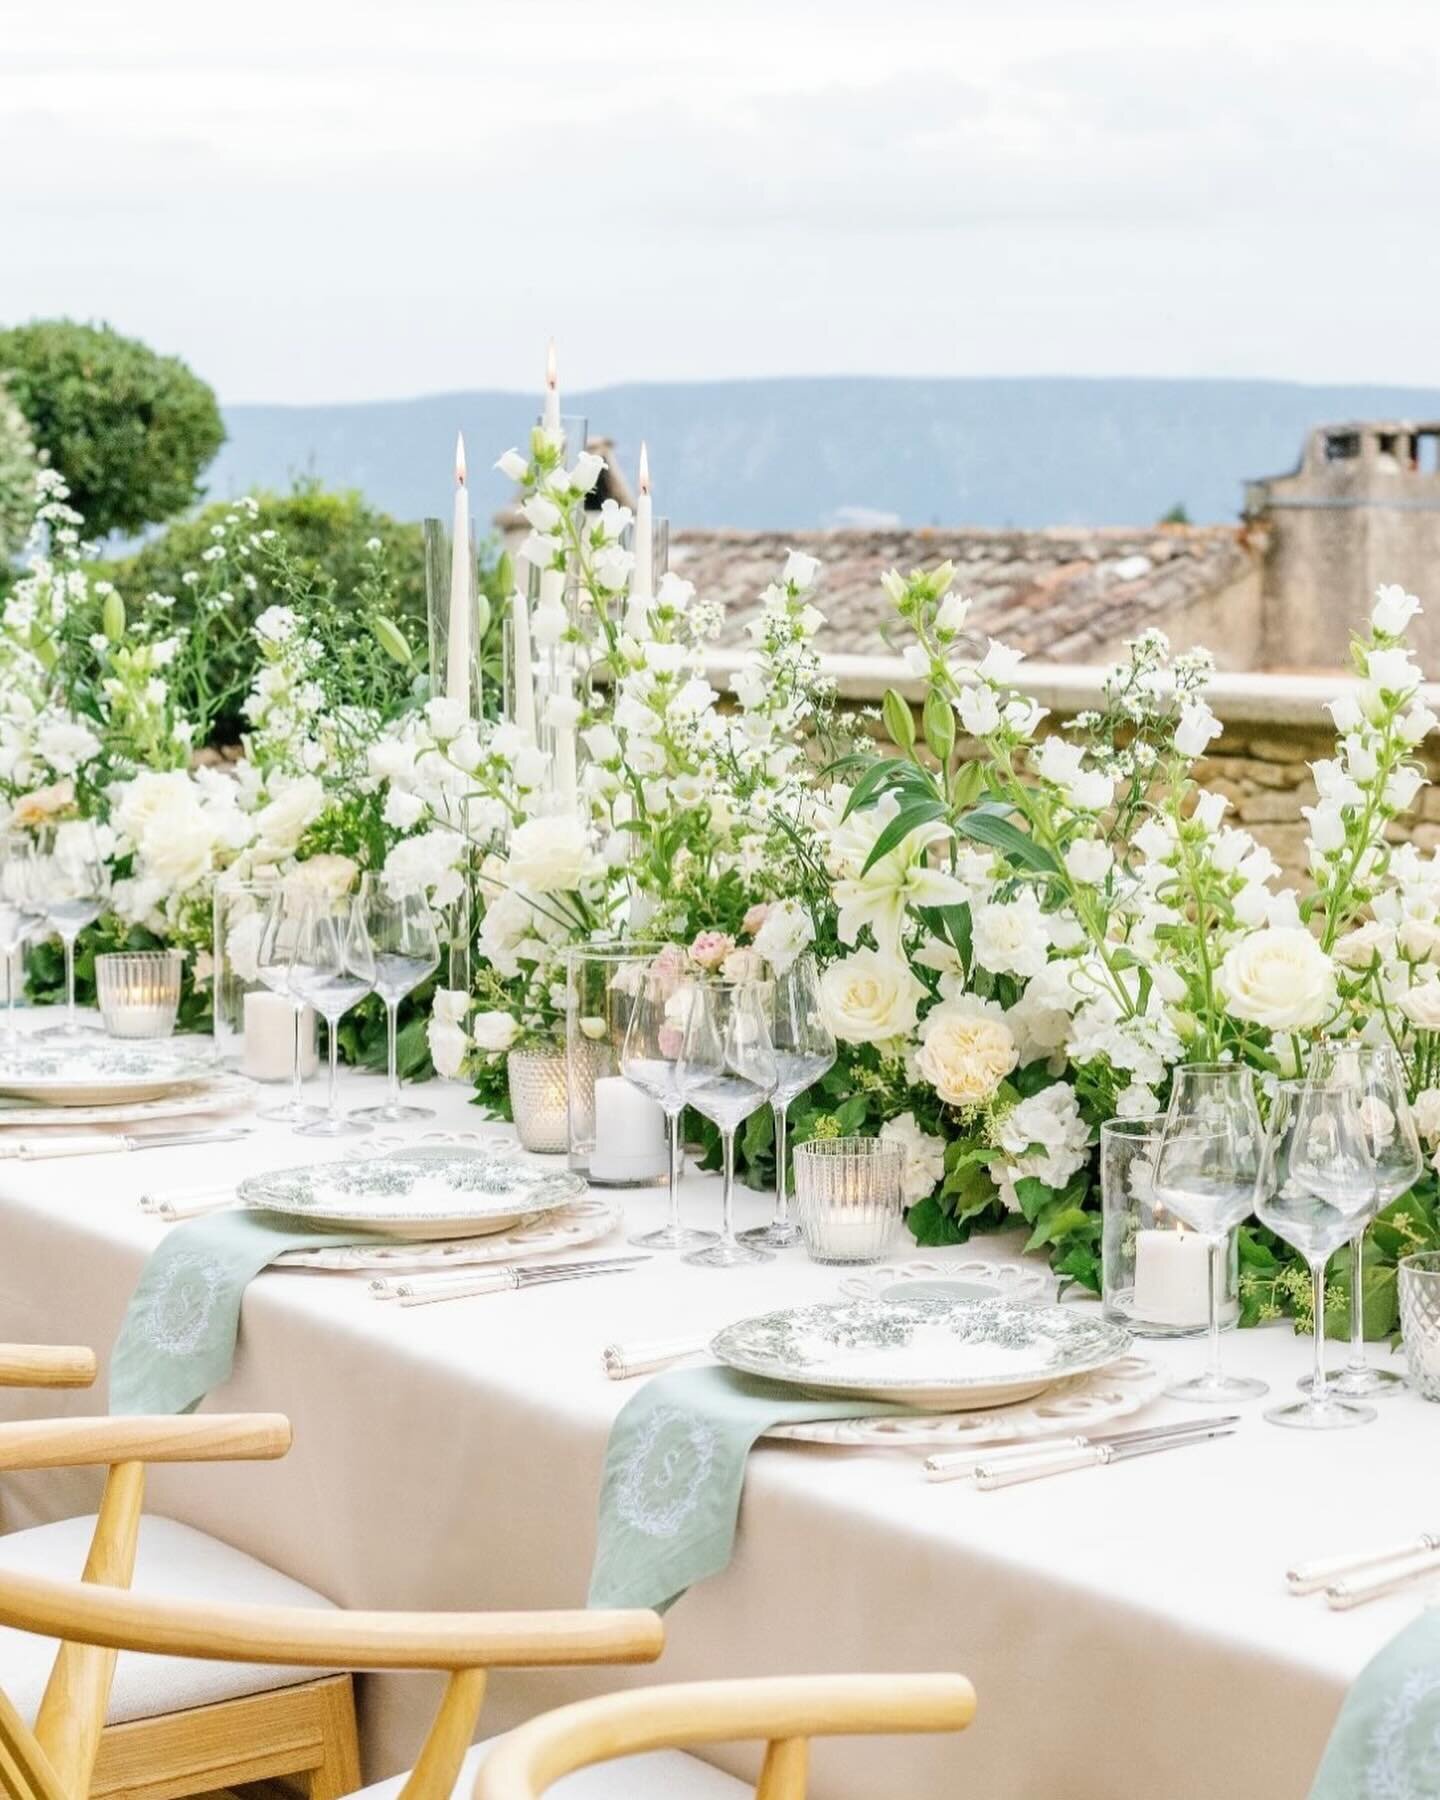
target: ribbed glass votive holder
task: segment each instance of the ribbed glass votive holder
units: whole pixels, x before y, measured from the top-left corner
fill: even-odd
[[[902,1219],[904,1153],[901,1145],[875,1138],[847,1137],[806,1142],[794,1147],[795,1210],[809,1256],[822,1264],[878,1262],[887,1252]]]
[[[527,1150],[544,1153],[563,1153],[568,1149],[569,1133],[566,1056],[564,1051],[512,1050],[507,1056],[507,1075],[513,1119],[520,1143]]]
[[[1413,1253],[1401,1259],[1398,1268],[1398,1285],[1401,1328],[1412,1384],[1423,1397],[1432,1401],[1440,1401],[1440,1252]]]
[[[166,1038],[173,1032],[181,995],[182,954],[177,951],[145,951],[100,954],[96,958],[97,1000],[106,1032],[113,1037],[132,1039]]]

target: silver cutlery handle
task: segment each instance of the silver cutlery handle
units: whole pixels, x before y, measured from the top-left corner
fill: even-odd
[[[1327,1591],[1327,1602],[1332,1610],[1347,1610],[1396,1592],[1411,1582],[1424,1576],[1440,1574],[1440,1552],[1433,1552],[1404,1562],[1390,1563],[1374,1575],[1348,1577],[1333,1584]]]
[[[1087,1446],[1045,1455],[1013,1460],[1009,1462],[982,1462],[974,1472],[975,1487],[989,1491],[1023,1483],[1062,1473],[1098,1465],[1107,1459],[1103,1446]]]
[[[1079,1435],[1002,1446],[991,1449],[976,1449],[932,1454],[924,1459],[924,1475],[929,1482],[944,1482],[965,1478],[975,1473],[982,1466],[988,1469],[1000,1468],[1070,1450],[1090,1447],[1089,1440]]]
[[[604,1371],[609,1379],[618,1381],[653,1372],[703,1352],[707,1347],[707,1339],[654,1340],[630,1345],[614,1344],[606,1346],[602,1353]]]
[[[1410,1540],[1381,1547],[1365,1552],[1355,1552],[1301,1563],[1286,1572],[1286,1585],[1293,1595],[1307,1595],[1332,1585],[1337,1578],[1359,1573],[1440,1549],[1440,1536],[1424,1533]]]
[[[42,1138],[22,1140],[16,1152],[19,1159],[26,1161],[111,1153],[128,1151],[134,1148],[134,1139],[127,1135],[112,1136],[98,1133],[79,1134],[51,1134]]]

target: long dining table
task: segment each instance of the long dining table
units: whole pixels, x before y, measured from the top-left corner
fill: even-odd
[[[961,1737],[819,1745],[813,1789],[820,1800],[1217,1800],[1302,1800],[1349,1683],[1423,1601],[1412,1593],[1342,1614],[1287,1594],[1282,1574],[1294,1559],[1391,1541],[1433,1526],[1440,1410],[1403,1391],[1363,1430],[1313,1434],[1270,1427],[1252,1402],[1233,1438],[997,1491],[925,1480],[917,1452],[762,1442],[750,1456],[733,1562],[669,1611],[665,1655],[656,1669],[518,1673],[495,1681],[487,1730],[580,1695],[643,1682],[800,1671],[961,1670],[976,1684],[979,1716]],[[371,1296],[365,1275],[272,1268],[247,1290],[233,1378],[204,1403],[213,1410],[281,1410],[294,1424],[294,1449],[279,1463],[154,1469],[149,1506],[245,1549],[346,1606],[447,1609],[576,1607],[586,1600],[604,1453],[613,1417],[640,1384],[607,1379],[600,1354],[609,1341],[705,1334],[745,1315],[837,1295],[841,1274],[793,1250],[762,1266],[705,1270],[661,1254],[627,1274],[403,1308]],[[269,1121],[238,1142],[40,1161],[0,1160],[0,1339],[90,1343],[103,1364],[96,1393],[0,1396],[7,1417],[103,1409],[106,1359],[145,1261],[171,1227],[140,1207],[141,1196],[354,1153]],[[428,1677],[383,1677],[361,1688],[367,1779],[409,1763],[434,1694]],[[0,1482],[0,1523],[7,1529],[94,1508],[98,1474],[60,1470]],[[1279,1326],[1228,1335],[1226,1361],[1287,1394],[1307,1363],[1308,1343]],[[463,1086],[435,1081],[420,1092],[436,1119],[396,1130],[510,1131],[481,1117]],[[663,1215],[663,1191],[623,1192],[624,1224],[579,1255],[610,1254]],[[687,1219],[714,1223],[719,1182],[691,1171],[682,1190]],[[927,1256],[1016,1260],[1020,1240],[1005,1234]],[[1194,1367],[1204,1345],[1190,1340],[1142,1346],[1164,1368]],[[345,1105],[373,1103],[378,1079],[344,1074]],[[737,1773],[754,1773],[753,1751],[743,1746],[705,1752]],[[741,1190],[740,1223],[761,1223],[772,1199]],[[1194,1415],[1162,1399],[1129,1424]]]

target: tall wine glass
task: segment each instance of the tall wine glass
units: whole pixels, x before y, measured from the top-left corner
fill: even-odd
[[[61,940],[64,952],[66,984],[66,1014],[64,1024],[36,1034],[51,1040],[82,1041],[101,1028],[79,1024],[75,1002],[75,944],[81,930],[99,917],[110,897],[110,872],[100,851],[93,825],[85,820],[45,828],[40,837],[32,867],[31,896],[36,908]]]
[[[326,1116],[296,1128],[300,1135],[327,1137],[357,1136],[371,1130],[370,1124],[340,1112],[338,1101],[338,1023],[376,984],[376,962],[359,899],[318,899],[305,904],[296,934],[290,970],[291,991],[314,1008],[326,1020],[329,1067]]]
[[[323,1118],[324,1109],[304,1101],[303,1048],[306,1002],[295,993],[291,981],[291,970],[305,903],[298,890],[281,886],[270,895],[256,952],[256,974],[266,989],[289,1002],[293,1012],[294,1032],[291,1088],[289,1099],[257,1109],[259,1117],[299,1125]]]
[[[363,875],[360,892],[360,912],[374,952],[375,972],[374,988],[383,1000],[387,1012],[388,1076],[386,1099],[381,1105],[359,1109],[351,1114],[352,1118],[390,1123],[434,1118],[434,1109],[401,1101],[397,1059],[397,1011],[399,1002],[423,982],[439,966],[440,950],[434,919],[423,886],[396,881],[382,872]]]
[[[7,999],[4,1034],[0,1042],[0,1054],[12,1056],[21,1041],[15,1022],[16,990],[18,985],[15,963],[18,952],[30,933],[35,921],[31,892],[33,881],[33,847],[30,838],[17,833],[0,835],[0,959],[5,966]]]
[[[802,1241],[802,1235],[789,1213],[787,1118],[789,1105],[833,1067],[837,1053],[836,1039],[826,1023],[820,1005],[818,972],[812,956],[799,957],[787,970],[771,977],[768,1021],[779,1078],[770,1102],[774,1118],[776,1170],[776,1206],[770,1223],[740,1233],[740,1241],[773,1249],[788,1248]]]
[[[718,1242],[686,1254],[686,1262],[722,1267],[773,1260],[771,1251],[738,1240],[733,1229],[734,1137],[741,1122],[769,1101],[778,1083],[778,1067],[767,1024],[768,983],[709,980],[695,983],[689,1002],[676,1077],[683,1100],[719,1127],[722,1140],[723,1168],[722,1226]]]
[[[1343,1081],[1358,1084],[1361,1122],[1370,1144],[1376,1187],[1376,1212],[1412,1188],[1423,1170],[1423,1157],[1402,1066],[1392,1047],[1328,1044],[1316,1051],[1308,1067],[1312,1078],[1326,1082]],[[1369,1366],[1365,1352],[1363,1294],[1364,1230],[1353,1237],[1351,1281],[1350,1350],[1344,1371],[1329,1380],[1329,1392],[1348,1398],[1373,1398],[1395,1393],[1406,1385],[1399,1374]]]
[[[1167,1388],[1170,1398],[1205,1404],[1258,1397],[1269,1390],[1263,1381],[1224,1375],[1221,1368],[1219,1312],[1229,1232],[1251,1212],[1264,1141],[1250,1069],[1235,1064],[1195,1064],[1174,1071],[1171,1099],[1155,1158],[1154,1197],[1206,1241],[1210,1254],[1209,1352],[1207,1373]]]
[[[1312,1080],[1281,1082],[1273,1102],[1261,1170],[1255,1193],[1255,1209],[1261,1221],[1304,1255],[1312,1275],[1313,1296],[1314,1367],[1306,1399],[1267,1409],[1265,1419],[1279,1425],[1319,1431],[1354,1426],[1376,1419],[1375,1409],[1337,1396],[1327,1386],[1325,1370],[1325,1269],[1331,1254],[1360,1232],[1377,1208],[1374,1169],[1358,1084]]]
[[[672,947],[662,952],[644,968],[628,1024],[621,1055],[620,1070],[628,1082],[657,1103],[666,1116],[669,1142],[669,1205],[666,1225],[631,1238],[633,1243],[653,1249],[688,1251],[714,1242],[717,1234],[681,1225],[679,1209],[680,1173],[683,1154],[682,1116],[686,1102],[678,1084],[677,1067],[683,1043],[686,1011],[696,978],[685,966],[683,954]]]

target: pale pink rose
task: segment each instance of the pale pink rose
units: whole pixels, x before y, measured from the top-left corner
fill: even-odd
[[[765,923],[771,909],[768,903],[755,903],[747,910],[742,923],[742,933],[753,938]]]
[[[681,1026],[670,1024],[660,1026],[657,1035],[657,1042],[661,1056],[668,1060],[678,1059],[683,1046],[684,1032]]]
[[[648,965],[649,978],[658,983],[667,984],[676,980],[684,972],[686,954],[677,944],[665,944]]]
[[[766,968],[765,960],[752,948],[738,948],[731,951],[722,964],[721,973],[726,980],[735,983],[754,982],[763,978]]]
[[[693,962],[702,968],[711,971],[717,970],[735,948],[735,940],[729,934],[711,930],[698,933],[690,946],[689,954]]]

